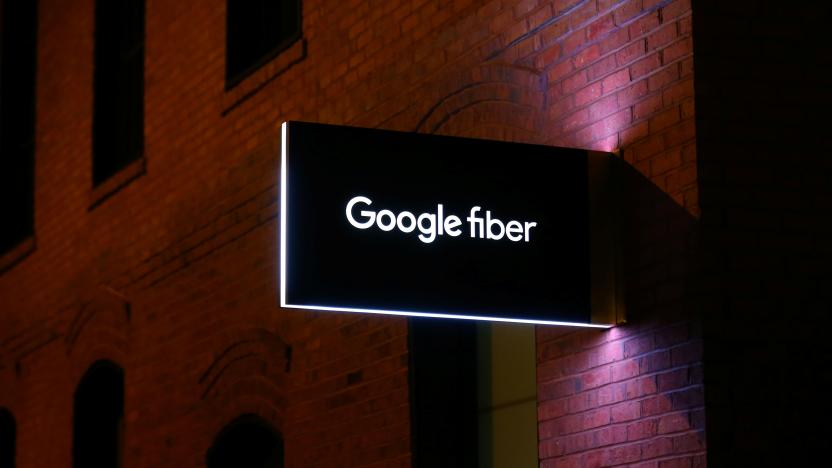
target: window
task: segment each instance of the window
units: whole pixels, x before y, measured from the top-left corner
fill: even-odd
[[[142,156],[143,142],[144,97],[143,93],[144,71],[144,0],[96,0],[95,7],[94,95],[93,136],[93,185],[97,186]]]
[[[119,366],[109,361],[97,361],[89,369],[79,383],[74,397],[73,428],[73,468],[117,468],[121,466],[124,404],[124,374]]]
[[[33,234],[34,216],[34,150],[35,128],[35,96],[37,17],[37,1],[3,1],[2,6],[0,61],[0,160],[2,164],[0,171],[0,193],[2,197],[0,204],[0,226],[0,254],[8,251]]]
[[[206,463],[207,468],[282,468],[284,464],[284,449],[282,437],[267,421],[254,414],[246,414],[239,417],[227,425],[220,431],[211,447],[207,450]]]
[[[299,39],[301,34],[301,0],[227,0],[226,88],[230,88]]]
[[[16,426],[15,421],[11,413],[7,409],[0,408],[0,468],[13,468],[15,464],[16,436]]]

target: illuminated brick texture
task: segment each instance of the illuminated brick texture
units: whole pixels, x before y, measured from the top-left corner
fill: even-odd
[[[106,198],[92,190],[91,162],[93,1],[40,0],[38,45],[35,250],[0,274],[0,407],[11,409],[18,424],[18,467],[68,466],[71,455],[72,401],[75,385],[92,362],[109,358],[126,372],[124,467],[201,466],[216,432],[241,413],[257,413],[284,434],[287,466],[410,466],[407,330],[405,319],[281,310],[277,305],[277,207],[280,122],[291,119],[619,151],[645,178],[632,201],[632,220],[626,249],[629,323],[607,332],[537,328],[540,466],[595,466],[630,463],[648,466],[701,466],[705,459],[701,325],[691,318],[688,259],[699,211],[694,123],[691,6],[687,0],[491,0],[303,1],[303,38],[234,87],[225,90],[225,1],[148,1],[146,7],[145,92],[145,139],[143,163],[115,177],[125,185]]]

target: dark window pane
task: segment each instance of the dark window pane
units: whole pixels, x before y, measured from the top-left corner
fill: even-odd
[[[0,253],[9,250],[33,233],[34,215],[34,162],[36,50],[37,24],[36,1],[4,1],[2,5],[2,43],[0,49],[0,157],[3,169],[0,173],[0,196],[2,196],[0,222],[4,226],[0,231]]]
[[[114,363],[107,361],[98,361],[91,366],[78,385],[74,398],[73,428],[73,468],[116,468],[120,467],[124,405],[124,377],[122,369]]]
[[[95,15],[95,53],[93,147],[93,184],[98,185],[142,155],[144,130],[143,126],[144,22],[144,0],[97,0]]]
[[[269,423],[258,416],[251,414],[247,414],[239,417],[222,429],[207,452],[206,461],[207,468],[280,468],[284,466],[283,440],[280,435]]]
[[[230,86],[238,81],[286,48],[301,36],[301,7],[300,0],[227,0],[227,11],[226,83]]]

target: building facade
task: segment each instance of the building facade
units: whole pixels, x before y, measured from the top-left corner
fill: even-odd
[[[828,146],[810,124],[823,108],[815,105],[795,123],[776,109],[802,110],[805,96],[828,103],[828,80],[809,72],[830,63],[810,45],[778,61],[792,72],[758,69],[768,54],[802,45],[821,12],[718,5],[687,0],[303,0],[252,15],[223,0],[119,2],[128,6],[112,14],[94,0],[37,1],[31,226],[0,257],[0,415],[9,415],[16,467],[78,466],[83,400],[103,401],[95,388],[123,388],[123,400],[114,403],[122,467],[202,466],[222,452],[223,435],[249,417],[280,444],[284,466],[409,466],[427,458],[414,440],[409,321],[403,318],[288,310],[278,307],[278,177],[281,122],[297,120],[614,151],[632,168],[626,186],[624,260],[627,323],[604,331],[539,326],[535,329],[537,453],[540,466],[734,466],[809,453],[822,442],[822,433],[780,439],[781,423],[801,425],[808,410],[827,411],[828,403],[810,404],[829,380],[828,358],[816,334],[779,315],[824,317],[830,286],[819,249],[830,223],[821,217],[829,175],[805,155]],[[281,34],[256,54],[247,33],[272,13],[300,21],[281,25]],[[798,142],[804,145],[786,168],[777,155]],[[797,345],[809,353],[797,367],[785,363]],[[774,404],[767,419],[754,411]],[[766,374],[767,362],[775,362],[779,373]],[[108,59],[120,64],[108,76]]]

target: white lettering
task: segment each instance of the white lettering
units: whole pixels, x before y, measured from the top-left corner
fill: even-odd
[[[433,242],[436,237],[436,215],[432,214],[424,213],[418,217],[418,223],[419,229],[421,233],[418,237],[422,242],[429,243]],[[429,223],[425,228],[423,221],[428,219]]]
[[[370,210],[363,210],[359,212],[361,220],[357,220],[354,215],[354,209],[357,204],[362,204],[368,207],[372,205],[372,200],[363,196],[356,196],[348,201],[345,212],[348,222],[354,227],[360,229],[367,229],[375,225],[382,231],[389,232],[396,228],[400,231],[407,234],[411,233],[418,229],[419,233],[417,237],[424,243],[429,244],[433,242],[439,237],[446,234],[452,237],[458,237],[463,233],[460,227],[464,222],[456,215],[445,215],[444,204],[436,204],[436,213],[423,213],[416,215],[408,211],[403,211],[397,214],[387,208],[378,212]],[[512,220],[505,223],[496,217],[492,217],[490,210],[486,210],[484,219],[476,214],[483,209],[479,206],[473,206],[467,219],[469,226],[471,238],[498,240],[506,238],[513,242],[517,242],[522,239],[526,242],[530,241],[531,228],[538,226],[536,222],[523,222]]]
[[[352,215],[353,206],[358,203],[362,203],[370,206],[372,202],[368,197],[358,196],[349,201],[346,207],[346,217],[351,225],[359,229],[367,229],[375,223],[375,212],[369,211],[362,211],[360,214],[370,219],[359,224]]]
[[[416,227],[416,219],[412,213],[406,211],[402,211],[397,217],[397,226],[402,232],[409,233],[413,231]],[[405,226],[403,222],[404,219],[410,220],[408,226]]]
[[[376,220],[378,227],[383,231],[390,232],[396,225],[396,217],[391,210],[383,210],[378,213]],[[384,224],[383,220],[384,218],[388,218],[389,222]]]
[[[529,242],[530,230],[533,227],[537,226],[537,222],[525,222],[525,242]]]
[[[499,240],[503,238],[505,230],[502,222],[498,219],[491,219],[491,211],[486,211],[487,235],[487,239]],[[494,234],[492,227],[496,225],[499,229],[499,234]]]
[[[469,217],[467,219],[470,225],[470,237],[474,238],[477,237],[483,237],[483,221],[481,218],[477,218],[475,214],[476,212],[481,210],[481,207],[475,206],[471,208]],[[475,229],[478,224],[479,226],[479,233],[475,235]]]
[[[459,236],[461,234],[461,230],[457,228],[463,223],[456,215],[451,215],[445,218],[444,225],[444,229],[450,236],[455,237]]]
[[[523,228],[521,224],[517,221],[511,221],[506,224],[506,235],[510,240],[515,242],[521,240],[523,236]]]

